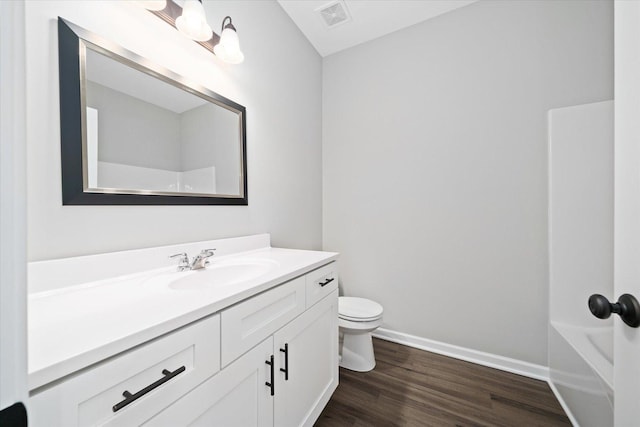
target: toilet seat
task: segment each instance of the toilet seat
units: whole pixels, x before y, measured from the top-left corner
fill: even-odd
[[[350,321],[355,322],[369,322],[381,319],[382,315],[364,318],[362,317],[355,317],[347,316],[340,314],[339,313],[339,318],[341,319]]]
[[[381,319],[383,314],[383,307],[379,304],[373,301],[364,298],[350,297],[339,297],[339,318],[350,321],[357,322],[369,322]]]

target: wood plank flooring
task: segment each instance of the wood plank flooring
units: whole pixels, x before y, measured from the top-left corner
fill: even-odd
[[[373,371],[366,373],[358,373],[340,368],[340,384],[316,423],[316,427],[351,426],[518,426],[571,426],[570,422],[546,382],[540,381],[374,338],[374,343],[377,365]]]

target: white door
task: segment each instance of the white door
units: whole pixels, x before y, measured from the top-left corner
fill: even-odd
[[[281,427],[310,426],[314,423],[336,388],[338,383],[338,291],[335,290],[280,330],[274,336],[274,352],[277,358],[276,369],[276,385],[274,407],[274,425]]]
[[[621,0],[615,2],[615,166],[614,267],[614,293],[616,298],[623,294],[628,293],[640,299],[640,2],[636,1]],[[614,383],[615,389],[614,418],[616,427],[640,426],[640,398],[638,394],[640,387],[640,328],[627,327],[617,316],[614,320]]]

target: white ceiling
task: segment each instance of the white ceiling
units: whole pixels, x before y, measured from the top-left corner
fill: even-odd
[[[317,9],[329,4],[335,3],[335,0],[278,0],[278,2],[319,53],[323,57],[410,26],[477,1],[475,0],[348,0],[344,1],[351,17],[350,21],[342,23],[334,27],[328,28]]]

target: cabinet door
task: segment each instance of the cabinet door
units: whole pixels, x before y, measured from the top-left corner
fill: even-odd
[[[279,427],[287,427],[313,424],[328,401],[338,384],[338,291],[337,289],[280,330],[274,336],[274,351],[276,358],[276,385],[274,408],[274,424]]]
[[[272,381],[270,366],[265,363],[273,354],[273,338],[271,336],[217,374],[206,381],[143,425],[146,426],[202,426],[249,427],[253,426],[266,427],[273,427],[273,398],[266,383]]]

